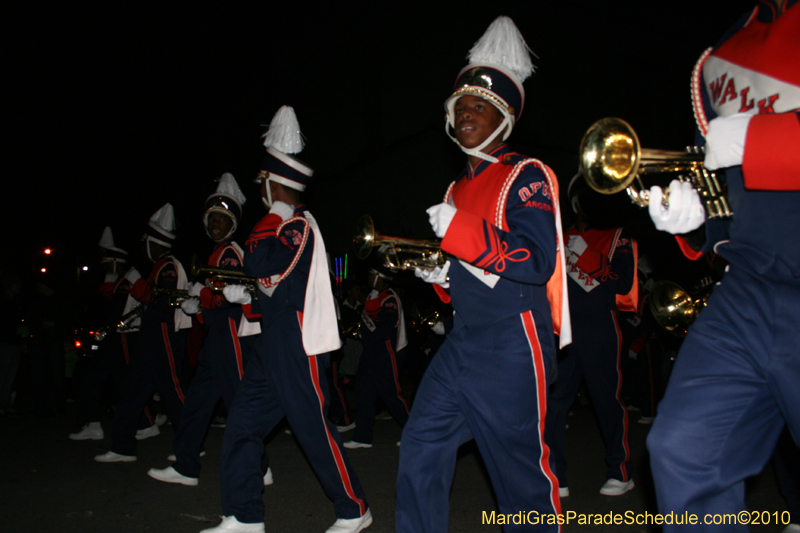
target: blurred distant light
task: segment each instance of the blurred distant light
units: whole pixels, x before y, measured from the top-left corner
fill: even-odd
[[[45,248],[44,253],[46,255],[50,255],[52,252],[53,251],[49,248]]]
[[[79,340],[75,340],[75,348],[79,348],[83,345],[82,344]]]
[[[46,273],[47,271],[47,269],[43,267],[44,268],[42,268],[39,270],[43,273]]]
[[[88,266],[83,266],[82,269],[82,271],[87,271],[89,270]]]

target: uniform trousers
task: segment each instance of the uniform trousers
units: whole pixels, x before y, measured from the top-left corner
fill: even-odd
[[[190,385],[181,414],[181,423],[176,432],[173,448],[176,458],[173,468],[184,476],[197,478],[201,469],[200,456],[202,444],[219,398],[223,400],[227,409],[231,409],[236,392],[240,385],[246,363],[252,354],[254,337],[239,338],[236,333],[238,326],[233,318],[227,318],[229,331],[211,331],[206,338],[205,343],[198,356],[198,365],[196,374]],[[266,452],[262,460],[262,477],[269,465]]]
[[[581,315],[577,309],[573,317],[573,339],[558,364],[557,380],[550,389],[548,398],[547,437],[560,486],[567,487],[566,429],[568,412],[577,395],[583,377],[584,378],[596,412],[606,448],[607,477],[629,482],[633,473],[629,443],[629,427],[628,412],[621,397],[622,387],[621,352],[622,341],[616,311],[605,309],[589,315]]]
[[[336,360],[331,353],[331,360],[330,365],[326,372],[326,377],[328,382],[331,400],[329,413],[337,425],[344,426],[350,425],[353,421],[347,401],[346,396],[346,391],[340,375],[340,369],[341,357]]]
[[[401,350],[397,355],[393,352],[390,341],[386,341],[386,345],[383,350],[365,350],[360,358],[356,386],[357,404],[356,427],[353,434],[353,441],[372,444],[376,402],[379,396],[383,401],[388,411],[403,428],[409,418],[409,408],[402,394],[399,379],[399,374],[405,360],[406,350]]]
[[[113,421],[111,451],[123,455],[135,456],[137,447],[135,436],[137,424],[142,409],[157,391],[175,429],[180,426],[181,413],[185,397],[182,377],[183,365],[185,358],[185,331],[174,332],[173,325],[161,322],[142,327],[137,353],[132,358],[129,369],[129,379]]]
[[[397,484],[396,531],[400,533],[440,533],[448,531],[449,499],[459,446],[474,438],[489,473],[501,513],[537,512],[551,514],[560,512],[557,480],[549,466],[549,451],[544,441],[548,373],[554,357],[554,338],[551,323],[536,311],[529,311],[489,325],[469,328],[456,312],[454,327],[430,364],[419,387],[409,419],[403,431]],[[504,531],[558,531],[560,527],[524,524],[504,526]]]
[[[678,355],[666,392],[647,440],[660,512],[696,513],[701,521],[706,513],[736,513],[745,509],[745,479],[760,472],[772,454],[783,427],[787,422],[796,442],[800,437],[800,296],[800,283],[779,263],[759,276],[733,264],[721,284],[715,287],[706,307],[691,327]],[[718,526],[704,526],[704,531],[748,531],[747,526],[726,524]],[[664,526],[664,531],[673,531],[676,526]]]
[[[329,394],[325,373],[330,354],[307,356],[303,348],[297,315],[288,312],[275,319],[267,329],[262,323],[262,332],[257,341],[256,353],[249,363],[239,390],[230,409],[223,441],[221,472],[222,506],[224,516],[234,516],[242,523],[264,522],[263,481],[259,466],[264,447],[263,440],[285,416],[328,497],[333,501],[337,518],[351,519],[361,517],[367,511],[367,503],[359,481],[346,456],[336,427],[327,417]]]

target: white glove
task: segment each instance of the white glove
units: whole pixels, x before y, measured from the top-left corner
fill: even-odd
[[[245,285],[228,285],[223,288],[223,294],[227,301],[234,304],[246,305],[251,303],[252,299],[251,295]]]
[[[581,236],[577,235],[571,235],[566,248],[578,256],[581,256],[588,247],[588,245],[585,240]]]
[[[664,208],[662,201],[663,193],[660,187],[656,186],[652,187],[649,192],[649,213],[657,229],[673,234],[684,234],[700,227],[705,222],[705,212],[699,195],[690,182],[682,182],[674,179],[670,184],[669,189],[668,208]]]
[[[189,286],[188,291],[188,295],[191,297],[199,297],[202,289],[206,286],[200,282],[196,282]]]
[[[432,330],[435,334],[440,335],[445,335],[445,327],[443,322],[439,321],[432,326]]]
[[[139,279],[141,279],[141,275],[135,267],[131,267],[126,273],[124,277],[127,280],[133,285]]]
[[[638,353],[633,350],[629,350],[628,353],[629,359],[634,360],[636,360],[638,356]]]
[[[293,216],[294,216],[294,208],[288,204],[284,202],[280,201],[275,201],[269,211],[269,213],[279,215],[284,222]]]
[[[118,275],[115,273],[106,273],[104,278],[104,282],[107,283],[112,283],[117,281]]]
[[[443,239],[454,217],[457,210],[454,206],[445,203],[441,203],[427,209],[426,211],[429,215],[429,221],[436,236]]]
[[[418,268],[415,269],[415,276],[420,278],[425,282],[439,285],[445,289],[449,288],[448,273],[449,273],[450,261],[448,260],[442,267],[438,266],[431,270],[425,270]]]
[[[706,154],[704,165],[709,170],[734,166],[742,164],[746,134],[749,122],[753,115],[739,113],[725,117],[719,117],[710,121],[708,131],[706,135]]]
[[[184,313],[188,315],[192,315],[198,313],[200,309],[200,303],[199,299],[195,298],[189,298],[181,301],[181,307]]]

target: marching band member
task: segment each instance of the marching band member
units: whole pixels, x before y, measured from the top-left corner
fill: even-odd
[[[338,349],[341,344],[327,265],[325,246],[316,221],[299,200],[314,171],[291,155],[300,152],[303,145],[293,108],[284,105],[273,118],[265,140],[267,151],[262,168],[262,199],[270,212],[254,226],[246,245],[243,269],[247,275],[258,279],[261,334],[256,341],[256,353],[246,370],[241,387],[230,410],[223,442],[221,479],[223,523],[203,533],[264,532],[264,502],[261,494],[263,486],[259,465],[264,438],[285,416],[329,498],[333,500],[337,519],[326,533],[357,533],[371,524],[372,517],[359,481],[344,452],[339,433],[327,416],[329,393],[324,374],[329,361],[329,353]],[[251,298],[241,285],[225,287],[224,294],[233,303],[250,304]]]
[[[394,273],[382,264],[376,264],[371,268],[367,278],[367,285],[373,288],[366,300],[360,317],[363,351],[359,362],[356,387],[357,405],[356,425],[351,441],[344,443],[345,448],[372,448],[376,401],[380,397],[391,415],[395,418],[402,428],[408,420],[409,409],[400,387],[399,375],[406,357],[407,341],[404,316],[400,299],[390,286]]]
[[[190,298],[183,301],[182,308],[188,314],[195,314],[207,328],[207,334],[198,358],[198,368],[187,394],[173,446],[175,465],[162,469],[150,469],[147,475],[161,481],[193,486],[198,484],[202,444],[217,402],[221,397],[229,410],[242,378],[246,362],[252,353],[254,336],[239,337],[239,330],[243,317],[242,306],[227,302],[221,293],[215,293],[202,283],[195,281],[189,288]],[[208,235],[216,244],[207,265],[220,269],[242,271],[244,251],[232,238],[242,214],[242,207],[246,199],[232,174],[224,173],[215,192],[206,201],[203,222]],[[264,484],[272,484],[272,476],[267,464],[263,463]]]
[[[583,179],[579,173],[570,183],[569,196],[577,218],[576,223],[563,234],[566,251],[569,296],[574,340],[558,363],[557,380],[552,386],[548,397],[547,436],[558,478],[561,498],[570,496],[567,481],[566,436],[567,416],[584,378],[596,412],[606,448],[606,481],[600,490],[601,495],[620,496],[634,487],[629,435],[628,411],[622,397],[622,339],[618,311],[635,311],[638,303],[638,284],[636,278],[636,243],[621,228],[599,229],[591,227],[581,211],[578,190]]]
[[[131,356],[135,351],[138,340],[138,327],[122,331],[113,328],[105,338],[103,343],[91,359],[83,382],[81,395],[77,412],[77,421],[81,430],[68,436],[73,440],[103,440],[104,433],[100,422],[103,384],[110,376],[121,395],[125,387]],[[100,287],[100,292],[103,298],[102,315],[104,325],[116,324],[121,318],[131,287],[130,281],[120,275],[127,261],[128,253],[115,245],[111,228],[106,226],[99,244],[101,251],[101,264],[106,272],[104,282]],[[159,434],[155,420],[146,405],[139,419],[138,430],[139,439]]]
[[[557,478],[550,469],[548,448],[544,441],[547,384],[555,356],[554,331],[559,332],[562,346],[569,343],[570,335],[560,231],[558,184],[552,170],[539,161],[517,154],[505,142],[521,113],[524,100],[522,82],[533,70],[527,46],[515,25],[506,17],[499,17],[470,52],[470,64],[458,74],[453,94],[446,100],[447,132],[467,155],[468,166],[446,192],[445,202],[428,209],[434,233],[443,239],[440,247],[452,258],[444,267],[416,273],[443,295],[448,287],[455,313],[455,324],[425,373],[402,438],[397,486],[396,529],[398,533],[445,532],[448,528],[448,501],[459,446],[474,437],[486,464],[502,514],[527,509],[553,515],[560,512]],[[505,532],[528,527],[506,525]],[[541,530],[558,531],[555,523]]]
[[[151,217],[144,236],[146,256],[155,264],[145,281],[134,267],[125,274],[125,278],[132,283],[126,311],[140,302],[147,306],[141,317],[140,339],[137,351],[131,361],[127,386],[114,417],[112,433],[112,444],[109,452],[94,457],[97,462],[136,462],[136,425],[139,413],[154,393],[158,393],[174,426],[179,428],[181,411],[185,397],[181,374],[184,359],[185,329],[191,327],[191,318],[178,307],[172,306],[168,295],[154,294],[154,288],[169,291],[186,291],[188,284],[183,266],[170,252],[175,239],[175,224],[173,206],[168,203],[163,206]]]
[[[700,142],[706,145],[705,167],[724,176],[733,217],[729,220],[706,220],[700,196],[689,184],[671,183],[668,208],[662,207],[662,190],[654,186],[650,191],[650,214],[657,228],[675,234],[685,255],[695,259],[711,248],[729,262],[726,274],[685,337],[648,440],[659,509],[662,513],[734,514],[745,510],[745,479],[760,472],[773,451],[782,429],[787,423],[796,441],[800,440],[800,354],[800,244],[797,231],[800,223],[800,8],[796,0],[759,1],[716,45],[701,56],[692,77],[693,102]],[[715,529],[729,531],[746,531],[748,526],[725,524]],[[678,526],[664,526],[665,531],[674,531]],[[704,530],[714,530],[715,526],[703,525]]]

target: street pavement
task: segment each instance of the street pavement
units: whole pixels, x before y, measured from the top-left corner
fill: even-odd
[[[159,436],[139,442],[138,462],[105,464],[94,462],[93,457],[108,450],[109,441],[70,441],[67,436],[74,431],[74,402],[59,414],[47,417],[21,414],[0,418],[0,533],[119,533],[150,532],[195,533],[219,522],[220,508],[219,469],[223,429],[210,428],[206,441],[199,486],[191,487],[161,483],[146,476],[147,469],[167,467],[174,433],[170,425],[163,426]],[[656,513],[655,499],[648,471],[644,441],[650,426],[636,423],[637,415],[631,417],[631,446],[635,459],[635,489],[619,497],[605,497],[598,492],[604,481],[603,447],[598,427],[589,406],[577,403],[569,420],[568,441],[570,496],[562,501],[563,511],[592,515]],[[335,521],[332,505],[325,495],[294,438],[278,428],[268,446],[275,484],[264,489],[267,532],[321,533]],[[346,450],[363,484],[375,520],[368,533],[394,532],[395,485],[401,430],[394,421],[375,420],[375,442],[372,449]],[[482,517],[497,509],[486,471],[473,443],[468,443],[460,450],[449,510],[451,532],[501,532],[501,526],[482,523]],[[752,531],[765,532],[783,531],[774,521],[786,507],[777,491],[770,466],[748,484],[748,509],[770,513],[771,525],[753,526]],[[661,531],[654,525],[581,525],[573,521],[563,529],[568,532],[594,531],[636,533]],[[110,418],[102,421],[107,436],[110,432]]]

